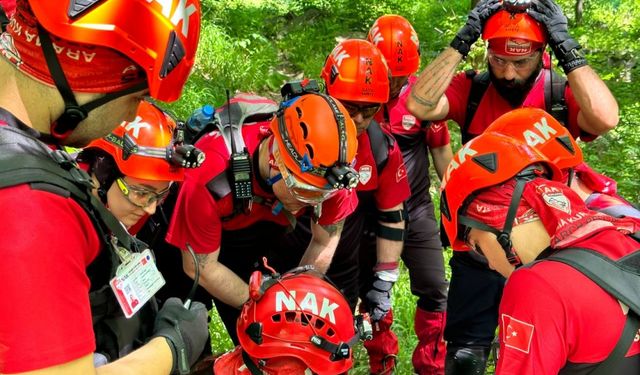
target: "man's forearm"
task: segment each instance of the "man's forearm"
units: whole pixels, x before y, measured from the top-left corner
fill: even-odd
[[[376,252],[377,258],[377,263],[389,263],[398,262],[400,258],[403,249],[404,241],[392,240],[388,239],[378,236],[376,240],[377,248]],[[405,230],[405,222],[403,221],[398,223],[386,223],[380,224],[392,228],[400,229]]]
[[[330,225],[320,225],[316,223],[311,223],[312,234],[312,238],[300,262],[300,265],[313,265],[315,269],[322,273],[326,273],[331,263],[333,256],[338,245],[344,222],[342,221],[338,223]]]
[[[227,267],[217,261],[217,255],[219,250],[214,253],[206,254],[196,254],[200,269],[200,273],[198,283],[208,291],[212,295],[226,304],[239,308],[248,300],[249,296],[248,284]],[[183,262],[186,273],[193,278],[195,277],[195,271],[192,258],[187,252],[183,252]]]
[[[615,128],[619,120],[618,104],[614,97],[606,85],[593,69],[589,66],[583,66],[569,73],[567,77],[573,94],[580,108],[580,112],[578,118],[578,124],[582,130],[595,135],[601,135]]]
[[[129,374],[134,375],[152,375],[169,374],[172,368],[173,360],[171,350],[167,341],[164,337],[156,337],[140,348],[116,361],[101,367],[98,367],[96,373],[99,375],[125,375]]]
[[[423,120],[437,120],[447,115],[442,112],[444,103],[441,100],[455,73],[459,64],[462,59],[462,55],[451,47],[447,47],[442,53],[423,70],[412,90],[407,102],[407,107],[412,114]]]
[[[430,148],[430,152],[433,160],[434,167],[438,176],[441,182],[448,166],[452,159],[453,155],[450,143],[446,145],[441,147],[435,148]]]

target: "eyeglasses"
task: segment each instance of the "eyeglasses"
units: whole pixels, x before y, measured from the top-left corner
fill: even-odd
[[[535,54],[525,58],[516,60],[508,60],[498,57],[492,53],[488,53],[488,59],[492,66],[499,69],[503,69],[507,67],[507,65],[512,65],[515,70],[518,71],[524,70],[530,68],[535,65],[538,61],[539,56],[539,52],[535,53]]]
[[[296,200],[307,204],[314,205],[320,204],[334,195],[335,195],[338,189],[322,189],[298,180],[286,167],[278,149],[277,144],[274,144],[273,154],[275,163],[275,167],[280,172],[279,174],[280,178],[277,176],[271,179],[274,183],[281,178],[284,182],[287,188]]]
[[[147,189],[131,186],[126,183],[122,178],[116,179],[116,183],[120,190],[128,201],[139,208],[145,208],[155,203],[161,203],[166,197],[169,192],[171,186],[170,186],[158,193]]]
[[[381,104],[365,105],[359,105],[351,102],[341,101],[342,104],[345,108],[351,117],[355,117],[358,113],[362,114],[363,118],[368,118],[372,117],[377,113],[380,108]]]

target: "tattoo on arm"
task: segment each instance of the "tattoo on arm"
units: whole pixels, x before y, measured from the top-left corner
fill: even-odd
[[[460,60],[456,55],[452,55],[446,51],[435,59],[423,72],[411,93],[412,98],[419,104],[431,109],[435,107],[444,93],[454,75]]]
[[[334,224],[326,225],[325,225],[320,226],[331,236],[341,232],[343,228],[344,224],[344,220],[341,221]]]
[[[210,259],[210,257],[209,259],[210,254],[195,254],[198,262],[198,266],[202,272],[203,269],[204,271],[205,266],[209,263]]]

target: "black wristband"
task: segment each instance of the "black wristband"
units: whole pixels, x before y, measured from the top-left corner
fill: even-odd
[[[466,59],[467,56],[470,51],[471,47],[467,42],[456,35],[456,37],[454,38],[450,44],[450,48],[451,47],[457,51]]]
[[[556,44],[552,46],[554,53],[558,59],[565,73],[566,74],[578,68],[588,64],[586,59],[582,51],[582,47],[573,38],[568,38],[561,43]]]

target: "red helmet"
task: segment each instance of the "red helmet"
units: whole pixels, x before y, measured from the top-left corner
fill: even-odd
[[[327,181],[334,167],[349,169],[354,160],[357,149],[357,131],[353,121],[344,107],[336,100],[324,94],[306,94],[282,103],[281,108],[271,123],[271,129],[274,134],[279,154],[287,169],[299,180],[305,183],[321,189],[332,188],[333,181]],[[357,179],[353,171],[353,177]]]
[[[454,250],[463,251],[469,251],[468,247],[458,236],[459,225],[458,216],[463,213],[459,210],[465,205],[468,198],[476,191],[502,183],[514,177],[529,166],[536,164],[543,164],[551,173],[551,178],[558,181],[562,180],[562,175],[559,169],[537,150],[518,140],[500,134],[485,132],[467,143],[455,154],[448,167],[442,182],[441,208],[443,226]]]
[[[393,77],[413,75],[418,69],[420,64],[420,57],[419,42],[417,34],[409,21],[399,15],[384,15],[377,19],[369,31],[367,39],[377,47],[385,58]]]
[[[375,46],[366,40],[354,39],[348,39],[338,44],[327,58],[321,73],[321,76],[325,82],[328,94],[340,100],[375,103],[387,103],[389,95],[389,82],[390,72],[384,57]]]
[[[151,103],[144,101],[139,106],[135,120],[131,122],[124,122],[110,134],[89,144],[86,149],[96,148],[104,151],[112,156],[118,168],[123,175],[135,178],[154,181],[182,181],[184,177],[184,168],[178,166],[168,160],[168,151],[173,147],[173,132],[176,126],[173,119]]]
[[[240,344],[249,356],[258,359],[266,359],[280,357],[294,357],[304,362],[314,373],[331,375],[346,372],[352,365],[352,352],[350,348],[357,340],[353,314],[344,296],[330,283],[309,273],[290,272],[280,277],[268,280],[262,280],[262,274],[256,272],[251,276],[250,289],[251,298],[243,307],[236,327]]]
[[[583,162],[583,154],[577,143],[566,128],[559,123],[553,116],[541,109],[535,108],[521,108],[508,112],[497,119],[484,131],[498,133],[520,140],[535,148],[543,154],[560,169],[572,168]]]
[[[164,1],[152,0],[88,0],[84,1],[70,0],[44,1],[28,0],[33,12],[39,23],[50,33],[63,39],[73,42],[107,47],[119,52],[142,67],[146,73],[151,97],[165,101],[174,101],[179,97],[195,59],[200,29],[200,5],[198,0],[168,0]]]
[[[505,10],[499,10],[487,20],[481,37],[489,42],[489,47],[498,54],[513,55],[524,55],[529,54],[543,47],[547,40],[546,34],[543,27],[529,15],[523,12],[517,13],[512,13]]]

